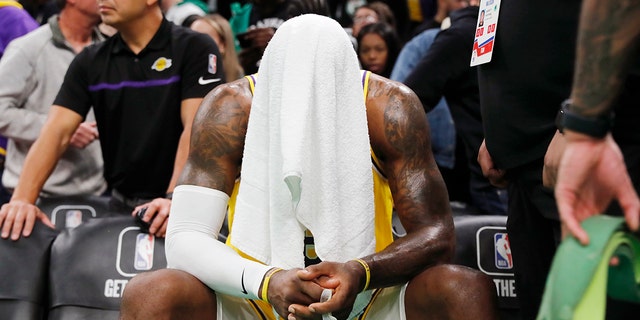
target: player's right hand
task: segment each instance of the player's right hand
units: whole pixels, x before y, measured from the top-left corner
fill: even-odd
[[[292,269],[278,272],[273,275],[270,281],[268,289],[268,297],[269,301],[279,315],[286,319],[290,319],[292,317],[296,317],[288,310],[292,305],[296,306],[301,313],[309,313],[306,306],[319,301],[323,288],[313,281],[304,281],[299,278],[297,274],[299,269]]]
[[[4,239],[10,238],[15,241],[21,237],[19,236],[27,237],[31,235],[36,220],[39,220],[46,225],[54,229],[55,227],[48,217],[35,205],[21,200],[11,200],[10,202],[3,205],[0,209],[0,224],[1,230],[0,237]]]

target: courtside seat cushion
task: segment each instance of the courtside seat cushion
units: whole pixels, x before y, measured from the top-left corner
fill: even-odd
[[[68,229],[60,233],[53,244],[51,252],[50,286],[51,290],[51,309],[62,306],[73,306],[107,310],[119,310],[122,294],[129,280],[137,274],[146,271],[166,268],[166,259],[164,253],[164,240],[141,232],[132,216],[91,219],[73,229]]]
[[[0,312],[2,320],[14,320],[37,319],[43,319],[45,314],[46,306],[44,305],[22,300],[0,300]]]
[[[47,303],[44,299],[44,294],[46,294],[47,272],[49,265],[49,255],[52,243],[58,232],[50,228],[39,222],[37,222],[34,227],[32,234],[26,238],[21,238],[17,241],[0,239],[0,299],[17,300],[29,301],[38,304]],[[2,318],[2,309],[0,309],[0,318]]]
[[[63,306],[54,309],[50,311],[48,316],[48,320],[115,320],[119,319],[119,311],[115,310],[108,310],[71,306]]]

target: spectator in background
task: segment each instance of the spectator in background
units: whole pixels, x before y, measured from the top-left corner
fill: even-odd
[[[100,44],[89,47],[76,56],[71,64],[39,136],[27,155],[19,181],[10,201],[0,209],[1,237],[16,240],[21,236],[29,236],[36,220],[52,226],[47,216],[34,205],[39,192],[62,154],[67,148],[74,133],[92,106],[96,116],[104,162],[105,178],[112,190],[111,206],[114,211],[130,211],[132,215],[144,207],[148,208],[143,220],[151,223],[149,231],[157,236],[164,236],[171,202],[169,198],[187,157],[192,120],[204,96],[216,86],[225,82],[219,51],[211,37],[175,25],[163,18],[158,2],[146,0],[110,1],[100,1],[100,16],[104,22],[115,27],[118,33]]]
[[[228,81],[234,81],[244,76],[244,71],[239,62],[235,48],[235,39],[231,30],[229,23],[225,18],[218,14],[213,14],[203,17],[199,17],[191,23],[190,28],[195,31],[207,34],[216,42],[222,56],[225,75]]]
[[[63,81],[64,75],[73,58],[85,47],[104,39],[97,28],[100,21],[96,0],[67,0],[60,3],[62,7],[59,15],[52,16],[47,24],[11,43],[0,61],[0,80],[3,84],[0,88],[0,133],[9,139],[6,163],[2,183],[9,191],[16,187],[28,151],[38,137],[47,117],[47,113]],[[85,122],[81,123],[71,138],[70,147],[62,155],[57,165],[40,192],[40,196],[98,195],[103,193],[107,187],[103,177],[103,163],[99,144],[95,141],[98,137],[94,114],[91,111]]]
[[[400,41],[394,29],[388,23],[375,23],[364,26],[359,33],[357,38],[358,56],[362,69],[368,70],[380,75],[388,78],[395,63],[401,48]]]
[[[395,21],[393,25],[402,43],[406,42],[409,38],[411,29],[413,28],[410,17],[409,7],[409,3],[412,0],[404,0],[400,1],[394,0],[377,0],[373,1],[367,1],[371,3],[380,2],[386,5],[392,13]]]
[[[391,9],[384,3],[379,1],[375,1],[363,5],[357,8],[354,14],[352,27],[351,31],[354,38],[357,38],[361,29],[366,25],[378,22],[384,22],[396,29],[396,22],[395,17]]]
[[[247,32],[235,35],[239,38],[241,48],[238,54],[241,65],[247,74],[253,74],[257,71],[261,58],[268,43],[279,26],[289,18],[288,8],[289,0],[252,0],[253,6],[250,14]]]
[[[60,7],[56,0],[21,0],[20,2],[24,7],[24,8],[35,20],[39,25],[42,25],[48,23],[49,18],[54,15],[59,13]]]
[[[329,11],[325,0],[251,0],[253,6],[250,15],[247,32],[236,34],[240,42],[241,49],[238,55],[241,64],[246,74],[252,74],[257,72],[261,58],[268,43],[277,29],[282,23],[290,18],[307,13],[313,13],[323,15],[328,15]]]
[[[166,19],[173,22],[177,25],[189,27],[188,23],[193,21],[195,17],[205,16],[208,12],[207,4],[199,0],[162,0],[160,3],[162,11],[163,11]],[[186,21],[187,25],[184,25]]]
[[[424,31],[435,28],[445,28],[449,26],[443,26],[443,22],[449,17],[450,12],[469,6],[469,0],[437,0],[437,9],[434,16],[425,20],[413,30],[413,36],[416,36]]]
[[[448,106],[444,97],[443,97],[432,110],[427,113],[427,118],[429,122],[432,144],[432,150],[439,168],[447,186],[450,200],[465,203],[469,203],[468,178],[468,170],[464,161],[456,161],[456,135],[455,126]],[[416,66],[421,59],[426,55],[436,36],[440,32],[440,28],[432,28],[421,33],[413,38],[405,44],[399,54],[391,74],[390,78],[395,81],[404,82],[407,77]]]
[[[31,31],[36,29],[39,25],[28,13],[19,2],[11,0],[0,2],[0,58],[2,57],[7,46],[12,40],[26,34]]]
[[[491,185],[488,179],[484,177],[481,168],[477,161],[478,150],[483,140],[483,122],[480,109],[477,68],[469,66],[479,9],[475,0],[474,5],[451,12],[451,27],[445,30],[440,31],[426,55],[421,60],[404,82],[416,92],[427,112],[434,108],[441,98],[445,97],[455,123],[456,131],[464,145],[470,177],[469,182],[470,203],[480,214],[506,214],[506,192]]]
[[[30,32],[38,27],[38,23],[30,16],[28,12],[24,10],[21,4],[16,1],[8,0],[0,3],[0,59],[1,59],[7,46],[12,40]],[[7,138],[0,135],[0,181],[3,174],[7,145]],[[10,195],[6,189],[0,185],[0,205],[9,201]]]

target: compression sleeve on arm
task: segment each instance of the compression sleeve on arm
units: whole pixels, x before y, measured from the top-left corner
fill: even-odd
[[[259,299],[258,291],[264,276],[270,267],[244,258],[225,244],[217,240],[218,234],[225,217],[229,196],[225,193],[214,189],[192,185],[180,185],[174,189],[172,202],[168,225],[165,250],[167,259],[168,267],[184,271],[193,275],[214,291],[248,299]]]

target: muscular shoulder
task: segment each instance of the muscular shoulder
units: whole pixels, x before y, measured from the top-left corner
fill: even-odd
[[[211,187],[226,191],[230,194],[235,179],[239,173],[239,168],[242,156],[252,97],[248,82],[245,78],[218,86],[207,94],[200,106],[193,122],[190,152],[189,158],[179,182]]]
[[[208,143],[221,143],[230,139],[237,142],[228,148],[234,147],[233,152],[241,152],[244,145],[244,137],[246,132],[252,96],[248,82],[244,77],[235,81],[217,86],[207,94],[201,104],[194,120],[193,133],[195,139],[211,139],[211,141],[202,141]]]
[[[381,160],[392,158],[407,157],[411,156],[417,152],[424,152],[424,148],[428,145],[428,127],[424,110],[418,98],[413,91],[403,84],[377,75],[372,75],[369,84],[369,89],[366,101],[369,130],[372,147]]]
[[[209,115],[219,115],[229,113],[238,113],[236,112],[246,113],[247,118],[251,107],[252,93],[247,79],[243,78],[224,84],[217,86],[206,95],[201,105],[199,113],[205,112]]]

